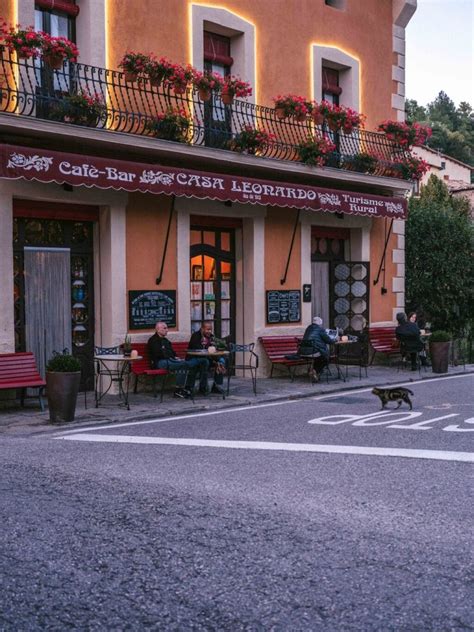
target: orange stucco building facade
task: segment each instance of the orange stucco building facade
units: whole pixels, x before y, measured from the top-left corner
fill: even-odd
[[[254,183],[269,182],[276,186],[315,187],[323,199],[352,194],[372,199],[382,196],[397,206],[411,191],[411,183],[383,175],[344,169],[344,156],[372,143],[378,152],[379,135],[369,135],[383,119],[404,119],[404,29],[416,7],[416,0],[290,0],[228,0],[218,4],[176,0],[64,0],[59,3],[29,0],[0,0],[0,13],[7,21],[46,27],[75,39],[80,51],[77,81],[63,70],[53,76],[51,102],[65,97],[77,83],[102,94],[106,110],[99,122],[82,126],[41,114],[38,102],[27,112],[4,102],[0,122],[6,141],[14,145],[63,152],[91,164],[96,160],[121,160],[124,165],[143,164],[158,168],[198,172],[224,178],[246,178]],[[404,217],[368,211],[261,202],[259,196],[229,197],[147,189],[113,183],[109,187],[72,179],[40,181],[25,174],[24,179],[0,179],[2,260],[0,291],[3,322],[0,334],[0,351],[28,349],[30,314],[26,287],[19,279],[30,263],[34,248],[70,249],[63,261],[70,279],[72,319],[58,326],[75,352],[92,358],[94,347],[119,345],[127,333],[137,342],[145,341],[153,330],[153,319],[168,320],[172,339],[186,341],[202,320],[212,320],[217,335],[237,343],[257,342],[262,335],[300,335],[314,316],[321,315],[327,327],[362,336],[370,326],[387,325],[404,306]],[[253,86],[250,98],[224,107],[216,95],[210,104],[201,103],[191,88],[183,97],[153,89],[143,80],[127,85],[118,66],[126,51],[149,53],[197,68],[238,75]],[[366,135],[331,135],[338,152],[338,160],[323,167],[304,165],[295,158],[294,144],[315,133],[311,122],[276,121],[272,98],[286,93],[349,107],[366,115]],[[169,107],[184,107],[192,119],[187,144],[145,134],[147,121]],[[229,151],[240,124],[257,122],[279,136],[273,154]],[[27,59],[23,71],[13,56],[13,66],[5,75],[8,88],[35,70]],[[261,374],[269,369],[263,360]]]

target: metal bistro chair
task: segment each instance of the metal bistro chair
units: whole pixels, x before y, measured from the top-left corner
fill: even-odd
[[[95,362],[95,371],[96,377],[95,382],[96,402],[97,404],[97,393],[103,391],[98,389],[99,383],[104,376],[110,380],[110,383],[103,394],[106,395],[112,386],[113,382],[120,383],[122,376],[119,368],[108,368],[103,371],[103,367],[97,359]],[[107,347],[94,346],[94,355],[117,355],[121,353],[121,346]]]
[[[401,369],[407,369],[409,365],[411,365],[411,352],[409,345],[407,346],[405,342],[401,341],[400,344],[400,352],[401,356],[398,365],[397,372]],[[421,371],[422,365],[426,373],[427,369],[428,371],[426,361],[423,365],[422,356],[423,350],[419,351],[416,351],[416,368],[421,375]]]
[[[238,344],[230,343],[229,346],[230,354],[228,367],[227,384],[227,395],[229,395],[230,382],[231,374],[237,370],[250,371],[252,382],[254,395],[257,396],[257,372],[259,364],[259,357],[254,351],[255,343],[245,344]],[[242,354],[241,358],[241,362],[236,362],[236,354]]]

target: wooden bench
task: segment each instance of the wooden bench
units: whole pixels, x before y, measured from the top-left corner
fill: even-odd
[[[26,388],[39,388],[38,394],[41,411],[45,411],[41,395],[46,383],[38,372],[34,356],[32,352],[20,352],[14,353],[0,354],[0,390],[13,389],[21,389],[20,399],[22,408],[24,404]]]
[[[382,327],[369,327],[369,341],[373,351],[370,366],[373,363],[376,353],[382,353],[386,355],[391,359],[392,357],[400,354],[400,345],[395,334],[395,326],[384,326]]]
[[[290,358],[286,356],[296,356],[298,351],[298,345],[302,337],[292,336],[264,336],[259,338],[266,353],[271,363],[271,370],[270,377],[272,377],[274,367],[282,367],[288,369],[289,374],[292,381],[294,380],[295,371],[296,367],[304,365],[308,366],[312,365],[312,358]]]
[[[158,369],[152,368],[151,360],[149,355],[147,343],[134,343],[133,348],[137,350],[142,359],[131,362],[131,373],[135,376],[134,393],[137,392],[138,381],[141,376],[151,377],[153,385],[153,393],[155,398],[157,396],[156,385],[157,378],[161,377],[162,381],[160,400],[162,402],[167,375],[174,373],[165,369]],[[178,358],[185,359],[187,348],[188,350],[188,342],[172,342],[173,348]]]

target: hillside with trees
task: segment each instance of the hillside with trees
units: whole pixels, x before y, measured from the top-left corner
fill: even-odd
[[[426,144],[430,147],[474,167],[474,112],[470,104],[462,101],[457,108],[454,103],[445,92],[441,91],[433,102],[429,103],[426,107],[418,104],[416,100],[410,99],[406,101],[406,114],[408,122],[418,122],[431,126],[433,134]]]

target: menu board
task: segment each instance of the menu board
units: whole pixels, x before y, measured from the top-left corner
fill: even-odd
[[[299,322],[301,319],[301,290],[271,290],[266,292],[267,322],[269,324],[293,322]]]
[[[129,291],[129,329],[153,329],[158,321],[165,322],[169,327],[176,327],[176,290],[170,290],[154,291],[140,290],[138,291]]]

